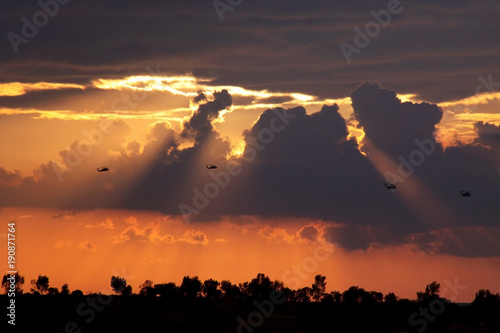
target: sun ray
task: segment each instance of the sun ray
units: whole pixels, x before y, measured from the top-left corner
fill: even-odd
[[[423,218],[423,221],[434,226],[443,226],[452,221],[456,220],[455,215],[444,202],[429,189],[427,185],[419,180],[417,175],[412,174],[408,176],[404,175],[399,172],[400,165],[377,147],[369,138],[365,137],[363,140],[369,152],[367,156],[369,160],[380,174],[388,182],[396,185],[395,195],[397,195],[416,213]]]

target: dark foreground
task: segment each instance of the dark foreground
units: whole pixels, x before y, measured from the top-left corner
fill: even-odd
[[[3,312],[2,317],[2,326],[8,328],[0,331],[70,333],[93,332],[290,332],[479,332],[500,332],[500,304],[480,305],[475,304],[463,306],[438,300],[431,303],[418,303],[407,301],[392,303],[354,304],[338,303],[304,303],[286,302],[278,304],[265,300],[248,300],[212,299],[198,298],[173,302],[161,297],[141,297],[137,295],[126,296],[104,295],[56,296],[24,294],[16,296],[15,319],[16,326],[8,324],[9,298],[5,295],[0,295]]]

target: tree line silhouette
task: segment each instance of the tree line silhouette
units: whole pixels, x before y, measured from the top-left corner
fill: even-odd
[[[460,305],[440,296],[440,284],[434,281],[426,285],[424,290],[416,292],[416,298],[412,300],[398,297],[392,291],[386,294],[376,291],[370,291],[358,286],[352,286],[344,291],[326,291],[326,276],[316,275],[310,286],[292,289],[279,280],[273,280],[261,272],[256,277],[246,282],[235,284],[227,280],[218,281],[211,278],[203,281],[196,276],[184,276],[180,285],[173,282],[155,283],[151,280],[144,281],[135,291],[124,277],[112,275],[109,281],[109,292],[84,294],[80,289],[72,290],[65,284],[59,288],[51,286],[49,278],[43,274],[29,281],[29,291],[24,292],[26,278],[19,274],[15,274],[16,326],[23,331],[70,332],[131,332],[140,331],[197,332],[243,332],[247,333],[284,331],[291,332],[343,332],[342,327],[348,328],[345,332],[462,332],[500,332],[500,294],[484,289],[477,290],[472,304]],[[3,275],[2,286],[6,292],[12,290],[10,275]],[[0,299],[7,299],[8,295],[0,295]]]
[[[256,277],[250,281],[236,285],[227,280],[218,281],[210,278],[202,282],[198,277],[184,276],[179,286],[172,282],[155,284],[151,279],[139,285],[139,291],[137,295],[144,297],[160,297],[176,301],[184,299],[191,300],[198,298],[213,299],[250,300],[260,300],[268,298],[273,291],[278,291],[290,302],[304,303],[309,302],[338,303],[345,303],[349,304],[362,303],[366,304],[377,303],[418,302],[416,303],[428,302],[439,297],[440,284],[435,281],[428,284],[424,291],[417,291],[415,300],[401,299],[392,292],[385,294],[375,291],[368,291],[358,286],[352,286],[343,292],[336,291],[326,292],[326,276],[316,275],[311,287],[303,287],[295,290],[287,287],[279,280],[272,280],[263,273],[258,273]],[[40,274],[37,279],[31,279],[30,293],[36,295],[84,296],[83,292],[78,289],[71,292],[68,284],[62,285],[61,290],[55,287],[50,287],[48,277]],[[133,287],[127,283],[125,278],[118,276],[111,276],[110,285],[113,292],[124,297],[133,295]],[[481,289],[476,292],[473,304],[491,304],[500,303],[500,293],[493,294],[489,289]],[[22,287],[25,283],[25,277],[16,272],[15,277],[16,285],[15,290],[19,295],[24,293]],[[4,274],[2,281],[2,286],[7,294],[10,285],[9,274]],[[451,301],[441,297],[450,304]]]

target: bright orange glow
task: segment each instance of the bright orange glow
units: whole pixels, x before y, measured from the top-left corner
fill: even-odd
[[[219,280],[228,279],[234,283],[249,281],[261,272],[294,288],[309,286],[313,283],[315,275],[320,274],[327,276],[327,291],[343,291],[354,285],[384,293],[395,292],[398,296],[414,299],[416,291],[422,291],[428,283],[435,280],[445,287],[446,281],[453,282],[456,277],[459,283],[468,287],[460,295],[462,301],[471,301],[476,291],[481,288],[499,291],[500,258],[464,258],[442,255],[430,255],[420,252],[411,246],[373,247],[366,251],[346,252],[328,244],[329,252],[322,250],[322,231],[327,224],[323,222],[299,219],[275,220],[271,225],[254,217],[247,217],[248,223],[236,223],[225,221],[186,224],[178,219],[156,213],[107,210],[72,212],[15,208],[0,209],[0,218],[4,221],[16,220],[18,248],[17,262],[19,271],[28,281],[40,274],[47,275],[51,286],[60,288],[64,283],[68,283],[71,290],[80,289],[86,293],[99,291],[111,293],[109,283],[112,274],[122,276],[133,286],[133,291],[138,292],[138,286],[149,278],[155,283],[174,282],[179,285],[184,275],[197,276],[202,280],[213,278]],[[318,241],[301,238],[298,233],[305,225],[314,225],[318,230]],[[477,280],[477,272],[490,271]],[[29,281],[23,287],[29,291]],[[450,298],[453,294],[443,295]]]
[[[240,140],[237,144],[233,146],[229,156],[227,156],[228,159],[232,157],[234,157],[238,158],[242,156],[244,152],[245,146],[245,142],[242,140]]]
[[[457,106],[468,107],[487,104],[492,101],[496,100],[500,100],[500,92],[484,92],[479,94],[478,94],[459,100],[443,102],[439,103],[439,107],[440,106],[444,108],[449,108]]]
[[[422,102],[422,100],[418,99],[416,94],[397,94],[397,99],[398,97],[401,101],[403,103],[407,102],[418,103]]]
[[[0,83],[0,96],[18,96],[23,95],[30,91],[47,90],[70,89],[85,89],[85,86],[80,85],[76,84],[54,83],[47,82],[27,83],[13,82],[8,83]]]
[[[364,140],[365,134],[364,130],[362,127],[358,127],[359,122],[355,120],[350,120],[347,126],[349,133],[349,138],[352,138],[351,137],[355,138],[358,144],[358,149],[360,153],[366,156],[367,156],[366,152],[363,151],[363,147],[364,143],[363,138]]]
[[[198,91],[208,92],[219,91],[225,89],[233,96],[253,97],[259,99],[274,97],[291,97],[295,103],[301,103],[315,100],[314,96],[298,93],[290,93],[270,92],[267,90],[251,90],[237,86],[214,86],[208,85],[209,79],[196,78],[190,75],[183,76],[133,76],[120,79],[97,79],[92,82],[93,87],[101,89],[107,89],[120,90],[127,89],[149,91],[160,91],[169,92],[175,95],[181,95],[191,97],[196,96]]]

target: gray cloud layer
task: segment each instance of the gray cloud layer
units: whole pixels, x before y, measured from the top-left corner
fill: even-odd
[[[260,1],[245,1],[224,14],[224,22],[220,21],[211,1],[106,1],[69,2],[59,6],[58,13],[47,20],[27,42],[18,45],[19,53],[15,53],[7,34],[12,32],[23,38],[23,16],[32,22],[34,16],[43,9],[36,3],[15,2],[4,4],[1,15],[0,32],[3,36],[0,43],[1,81],[51,81],[85,83],[96,77],[117,77],[134,74],[148,74],[144,67],[159,64],[166,72],[183,74],[187,72],[215,78],[214,84],[232,84],[252,88],[285,91],[299,91],[322,97],[343,97],[362,80],[381,81],[385,86],[402,93],[417,93],[425,100],[436,102],[474,95],[478,76],[492,73],[495,79],[499,74],[498,36],[500,31],[497,21],[500,5],[497,1],[402,1],[399,7],[401,11],[391,17],[359,52],[351,55],[352,61],[348,64],[339,46],[342,41],[355,47],[356,26],[364,32],[367,23],[376,20],[372,12],[387,11],[389,1]]]

